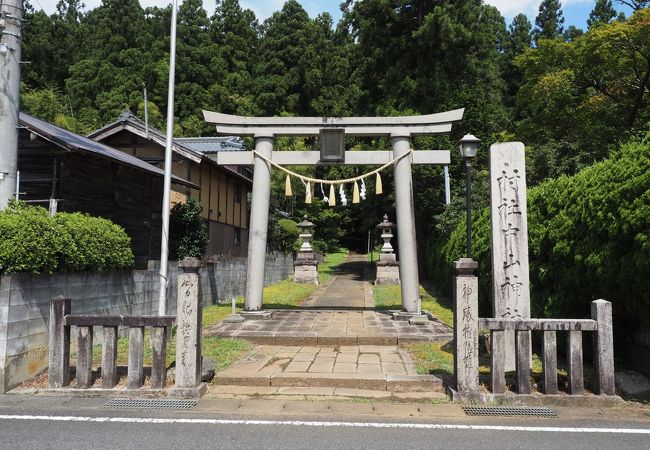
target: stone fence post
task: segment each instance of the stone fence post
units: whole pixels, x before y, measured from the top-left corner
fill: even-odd
[[[478,267],[478,263],[471,259],[463,258],[453,264],[455,273],[453,281],[454,327],[454,343],[455,347],[454,368],[456,390],[460,393],[477,391],[479,378],[478,331],[478,279],[475,273]]]
[[[600,299],[591,302],[591,318],[597,321],[597,330],[594,334],[593,344],[594,348],[594,352],[593,361],[596,375],[594,382],[595,393],[601,395],[615,395],[614,361],[613,348],[612,305],[608,301]]]
[[[49,369],[48,384],[50,388],[61,388],[69,384],[70,376],[69,358],[70,356],[70,327],[65,325],[64,320],[65,316],[71,313],[71,299],[60,296],[54,298],[50,302],[49,350]]]
[[[175,372],[175,388],[172,393],[184,397],[194,397],[201,396],[208,387],[201,380],[202,367],[201,344],[201,331],[202,313],[201,290],[199,274],[201,263],[197,258],[186,258],[179,262],[179,273],[177,281],[178,290],[177,303],[176,363]]]

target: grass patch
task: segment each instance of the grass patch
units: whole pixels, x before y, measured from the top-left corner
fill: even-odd
[[[345,249],[341,249],[340,251],[332,253],[327,254],[326,259],[323,263],[319,264],[318,271],[321,284],[325,284],[333,275],[340,264],[344,261],[348,254],[348,251]]]
[[[430,312],[441,321],[451,327],[453,327],[453,312],[450,302],[443,299],[440,299],[433,295],[431,288],[427,288],[420,286],[420,294],[422,299],[421,308]],[[381,309],[401,309],[402,305],[402,299],[400,285],[377,285],[373,287],[376,308]]]
[[[263,299],[263,307],[266,309],[285,309],[296,308],[303,300],[311,295],[317,290],[319,286],[311,284],[294,283],[292,279],[288,279],[264,288]]]
[[[252,348],[252,344],[245,341],[233,339],[227,339],[215,337],[204,337],[202,340],[202,351],[204,356],[215,361],[216,363],[217,370],[224,370],[238,360],[241,356]]]
[[[440,377],[446,385],[453,380],[454,370],[454,360],[453,353],[449,352],[448,344],[430,343],[424,343],[420,344],[410,344],[406,347],[413,357],[417,372],[420,374],[432,374]]]

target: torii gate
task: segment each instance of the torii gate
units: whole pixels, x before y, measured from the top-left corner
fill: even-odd
[[[450,132],[453,123],[462,120],[464,108],[435,114],[418,116],[325,118],[317,117],[247,117],[203,111],[205,120],[216,125],[217,134],[244,136],[253,136],[255,140],[255,152],[247,151],[218,152],[217,159],[218,165],[254,165],[254,171],[250,220],[247,277],[244,311],[253,315],[262,313],[266,249],[271,187],[271,165],[267,160],[279,165],[314,165],[318,164],[371,165],[385,164],[397,158],[394,168],[395,195],[399,264],[403,310],[407,313],[417,313],[419,302],[419,284],[411,164],[433,164],[446,165],[450,163],[450,150],[424,150],[414,151],[411,157],[399,157],[410,151],[410,136],[446,134]],[[387,136],[391,138],[392,151],[345,151],[343,161],[336,162],[322,161],[320,151],[273,151],[274,138],[283,136],[302,137],[319,136],[321,132],[338,129],[347,136]]]

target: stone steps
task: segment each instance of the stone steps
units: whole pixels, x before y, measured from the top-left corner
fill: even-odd
[[[453,338],[453,329],[436,320],[426,320],[422,325],[415,325],[403,320],[394,320],[390,311],[313,309],[305,310],[268,310],[270,317],[266,320],[247,320],[241,323],[219,322],[203,330],[203,335],[242,339],[259,344],[274,345],[396,345],[427,342],[445,343]]]
[[[437,391],[417,392],[395,392],[383,390],[377,390],[337,387],[286,387],[264,386],[218,385],[212,384],[209,388],[206,398],[253,398],[297,400],[314,400],[319,401],[357,399],[376,401],[415,403],[445,403],[449,402],[449,398],[445,393]]]
[[[258,345],[233,365],[226,369],[217,373],[212,383],[216,385],[230,385],[254,387],[289,388],[324,388],[357,389],[401,393],[408,392],[444,392],[442,381],[436,376],[418,374],[409,353],[404,349],[394,345],[291,346],[273,345]]]
[[[234,376],[224,373],[218,373],[212,383],[218,385],[281,388],[287,387],[294,388],[321,388],[366,390],[396,393],[420,393],[433,392],[444,393],[444,388],[440,379],[432,375],[396,375],[386,374],[372,376],[372,375],[335,373],[293,373],[280,372],[262,376]]]
[[[454,336],[450,333],[444,333],[427,335],[404,333],[361,334],[306,331],[302,332],[296,331],[238,330],[234,331],[226,330],[211,330],[202,334],[206,336],[212,336],[245,340],[256,344],[297,346],[302,345],[398,345],[429,342],[444,343],[449,342]]]

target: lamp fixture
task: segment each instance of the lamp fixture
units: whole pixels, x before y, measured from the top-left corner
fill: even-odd
[[[466,134],[463,138],[459,140],[459,150],[462,157],[466,159],[475,157],[477,152],[478,147],[481,141],[480,139],[471,134]]]

